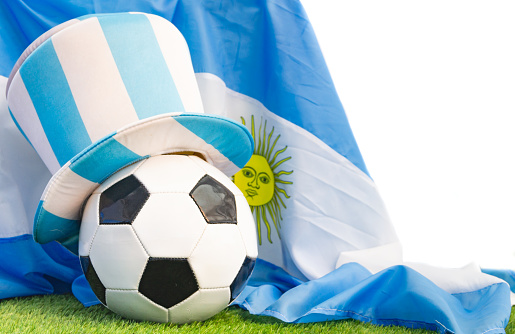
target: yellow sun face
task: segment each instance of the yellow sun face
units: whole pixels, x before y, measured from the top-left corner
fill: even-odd
[[[282,164],[290,160],[291,157],[280,158],[280,157],[287,149],[287,145],[281,149],[276,148],[280,135],[274,136],[274,127],[269,131],[267,131],[267,121],[262,119],[256,132],[255,116],[251,115],[251,134],[256,144],[253,155],[244,168],[234,175],[233,180],[234,182],[246,197],[257,224],[258,239],[260,246],[262,243],[262,223],[266,228],[266,236],[269,242],[272,243],[272,223],[275,228],[278,238],[281,238],[280,230],[282,217],[281,210],[286,208],[285,200],[290,198],[286,190],[293,182],[282,179],[285,176],[291,175],[294,171],[282,170]],[[246,120],[242,117],[242,123],[246,126]]]
[[[244,168],[234,176],[234,182],[243,193],[248,201],[249,205],[256,206],[264,205],[272,200],[274,193],[275,185],[273,173],[266,159],[262,156],[254,154]]]

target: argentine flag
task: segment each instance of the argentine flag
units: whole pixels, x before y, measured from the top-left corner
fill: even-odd
[[[259,241],[259,258],[249,284],[235,303],[254,314],[276,317],[287,322],[311,322],[351,318],[376,324],[424,328],[444,333],[504,333],[510,314],[510,287],[505,281],[480,272],[479,268],[444,269],[403,262],[401,246],[377,189],[367,170],[332,82],[311,26],[299,1],[290,0],[246,1],[77,1],[72,4],[64,0],[12,0],[0,4],[0,61],[1,89],[7,84],[7,77],[24,48],[47,30],[65,21],[85,14],[136,11],[157,14],[172,22],[184,36],[188,44],[205,112],[229,117],[247,127],[255,140],[254,154],[245,167],[234,176],[234,182],[246,196],[255,218]],[[2,208],[0,226],[0,298],[72,291],[86,306],[97,302],[81,274],[78,259],[58,243],[38,244],[32,240],[32,220],[41,194],[51,175],[12,121],[3,96],[0,105],[0,204]]]

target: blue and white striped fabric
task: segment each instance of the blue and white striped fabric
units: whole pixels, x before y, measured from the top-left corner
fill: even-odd
[[[299,2],[294,0],[277,0],[238,2],[222,0],[194,1],[169,0],[153,1],[84,1],[72,6],[63,0],[61,8],[53,0],[51,6],[44,7],[45,0],[9,1],[8,9],[19,22],[4,28],[13,33],[0,39],[0,43],[15,50],[0,55],[0,60],[6,64],[2,74],[11,69],[23,48],[47,29],[80,15],[116,11],[140,11],[158,14],[173,23],[185,37],[189,47],[205,112],[228,116],[248,127],[256,142],[248,174],[266,158],[277,187],[275,201],[254,205],[257,226],[261,229],[260,257],[250,282],[235,303],[255,314],[273,316],[288,322],[326,321],[351,318],[382,325],[397,325],[435,330],[441,333],[504,333],[510,314],[510,289],[507,283],[490,275],[481,274],[478,268],[444,269],[403,262],[401,248],[377,190],[367,171],[332,83],[308,19]],[[259,181],[253,178],[249,183],[256,186]]]
[[[11,76],[7,91],[7,99],[16,120],[30,141],[53,174],[86,147],[128,124],[153,116],[173,112],[203,112],[201,101],[196,86],[187,46],[182,36],[173,25],[159,17],[142,14],[114,15],[88,16],[66,22],[64,30],[58,25],[54,34],[38,40],[29,47],[30,53],[21,58]],[[120,37],[119,26],[123,26],[127,34],[125,38]],[[34,118],[39,118],[41,123],[34,123]],[[68,138],[73,132],[73,139]]]
[[[245,165],[250,157],[253,143],[249,133],[242,125],[221,117],[200,114],[203,110],[186,42],[174,25],[158,16],[138,13],[90,15],[68,21],[34,41],[14,67],[7,84],[7,99],[14,121],[54,175],[45,189],[35,216],[34,237],[40,244],[55,240],[76,253],[80,220],[80,211],[84,202],[95,188],[113,173],[130,164],[153,155],[187,151],[199,152],[211,163],[227,174],[232,175]]]

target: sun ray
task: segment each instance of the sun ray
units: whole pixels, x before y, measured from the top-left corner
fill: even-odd
[[[293,182],[289,181],[287,181],[276,178],[275,181],[276,183],[287,184],[293,184]]]
[[[290,175],[294,172],[292,171],[281,171],[276,173],[275,174],[275,175],[278,180],[278,176],[283,175]]]
[[[276,211],[275,205],[276,204],[272,201],[266,204],[269,206],[271,215],[273,217],[274,223],[277,222],[277,226],[281,227],[280,220],[278,215]],[[279,238],[280,236],[279,232],[278,230]]]
[[[291,159],[291,157],[287,157],[283,159],[278,162],[272,166],[271,167],[272,170],[275,170],[278,166],[287,161]]]
[[[267,238],[270,243],[272,243],[271,234],[271,227],[269,222],[268,221],[264,204],[263,206],[258,207],[261,211],[261,217],[262,217],[264,222],[267,229]]]
[[[267,140],[267,148],[265,154],[263,156],[267,157],[267,159],[269,158],[270,154],[270,148],[271,138],[274,132],[275,128],[273,126],[272,129],[269,134]]]
[[[260,245],[262,244],[261,231],[261,227],[260,220],[261,222],[260,216],[259,207],[254,207],[256,208],[255,213],[257,225],[257,230],[259,246]]]
[[[258,151],[261,156],[264,156],[265,154],[266,135],[266,131],[267,121],[265,120],[263,132],[263,137],[262,135],[263,141],[262,145],[261,150]],[[261,135],[259,136],[261,137]],[[261,138],[260,139],[261,142]]]
[[[277,234],[279,238],[280,240],[281,238],[278,225],[276,220],[275,220],[273,216],[271,216],[273,224],[274,224]],[[265,207],[267,212],[271,212],[271,206],[270,202],[263,207],[265,211]]]
[[[270,155],[272,154],[276,144],[277,144],[277,142],[281,136],[282,135],[278,135],[274,141],[274,142],[271,148],[268,156],[264,158],[266,158],[269,162],[270,160]]]
[[[251,121],[251,134],[254,139],[255,137],[255,128],[254,117],[252,114]]]
[[[262,142],[261,133],[262,123],[262,119],[259,126],[258,135],[259,133],[258,138],[258,143],[257,147],[255,151],[258,154],[260,154],[261,146]]]
[[[288,147],[289,146],[285,146],[284,148],[276,152],[274,156],[271,160],[270,162],[269,160],[270,166],[274,165],[275,161],[275,160],[278,156],[280,154],[284,152]],[[289,158],[291,158],[290,156]]]
[[[282,207],[286,208],[286,206],[283,201],[281,197],[279,196],[277,196],[278,203],[279,202],[282,206]]]
[[[291,197],[286,193],[286,191],[285,190],[280,188],[276,187],[276,190],[281,193],[288,199]],[[287,207],[283,204],[283,205],[285,208]],[[280,200],[280,197],[279,198]]]
[[[273,202],[276,208],[276,211],[279,215],[281,221],[282,219],[282,217],[281,208],[279,204],[279,201],[276,199],[279,197],[274,197]]]

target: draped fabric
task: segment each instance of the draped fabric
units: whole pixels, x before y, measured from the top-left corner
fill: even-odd
[[[229,117],[247,127],[254,137],[255,145],[253,157],[233,179],[247,197],[255,218],[259,241],[259,258],[249,283],[235,303],[253,314],[276,317],[286,322],[311,322],[351,318],[377,324],[431,329],[443,333],[504,333],[510,314],[510,286],[504,281],[483,273],[477,268],[445,269],[403,262],[401,246],[377,189],[367,170],[322,56],[314,32],[300,2],[291,0],[245,1],[119,1],[81,0],[70,2],[63,0],[12,0],[0,4],[0,75],[7,77],[26,46],[47,30],[65,21],[85,14],[135,11],[156,14],[172,22],[184,36],[188,44],[205,112]],[[36,210],[37,202],[49,174],[13,124],[9,123],[9,136],[15,137],[24,148],[23,158],[10,151],[0,151],[0,162],[26,158],[34,162],[35,170],[6,170],[0,182],[13,181],[13,189],[21,189],[19,198],[11,198],[6,186],[0,190],[1,204],[11,208],[24,207],[1,220],[0,252],[27,254],[16,262],[0,267],[3,280],[0,297],[49,293],[72,290],[85,305],[95,303],[69,252],[57,243],[51,251],[30,240],[32,214]],[[19,262],[31,264],[31,274],[9,274],[19,270]],[[38,185],[17,183],[25,175],[33,175]],[[33,266],[41,256],[53,264]],[[17,231],[21,216],[27,228]],[[5,105],[1,111],[7,120],[9,113]],[[24,284],[37,285],[35,289],[21,288]],[[15,251],[15,246],[32,252]],[[21,283],[15,276],[27,279]]]

